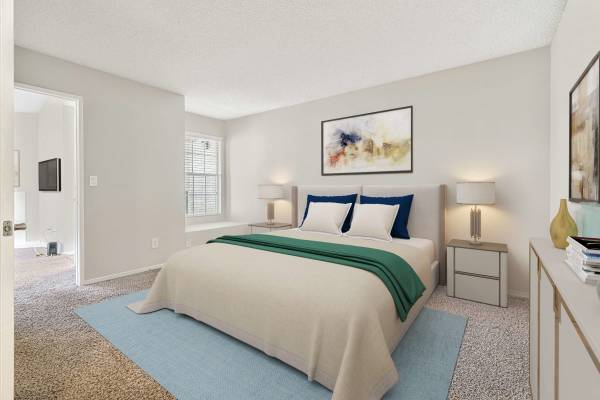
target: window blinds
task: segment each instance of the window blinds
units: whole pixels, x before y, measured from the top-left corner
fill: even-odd
[[[220,154],[221,141],[218,139],[211,139],[195,136],[187,135],[185,141],[185,179],[186,213],[189,216],[205,216],[216,215],[221,212],[221,187]]]

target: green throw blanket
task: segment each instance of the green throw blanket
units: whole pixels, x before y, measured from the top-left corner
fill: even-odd
[[[324,242],[298,239],[273,235],[251,234],[250,235],[224,236],[209,241],[208,243],[221,243],[247,247],[267,251],[339,264],[368,271],[380,278],[389,291],[394,301],[397,312],[401,320],[405,320],[410,309],[422,295],[425,290],[425,286],[412,268],[404,259],[397,255],[380,249]]]

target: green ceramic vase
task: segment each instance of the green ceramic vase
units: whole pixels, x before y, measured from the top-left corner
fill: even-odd
[[[565,249],[568,244],[566,240],[570,236],[576,236],[578,232],[577,226],[574,220],[569,213],[567,205],[566,199],[561,199],[558,213],[552,221],[550,227],[550,232],[551,238],[555,247],[561,249]]]

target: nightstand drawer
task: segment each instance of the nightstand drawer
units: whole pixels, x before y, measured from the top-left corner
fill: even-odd
[[[455,250],[455,271],[495,277],[500,277],[500,253],[491,251],[468,249],[456,247]]]
[[[471,300],[492,305],[500,306],[500,280],[461,274],[456,274],[454,279],[455,291],[455,296],[462,299]]]

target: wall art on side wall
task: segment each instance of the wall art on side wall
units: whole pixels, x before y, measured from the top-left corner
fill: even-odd
[[[570,128],[569,191],[570,200],[575,202],[590,201],[600,202],[600,91],[599,87],[600,79],[600,51],[590,63],[570,92]]]
[[[328,120],[321,122],[321,138],[322,142],[321,167],[322,175],[393,173],[401,173],[412,172],[413,167],[412,144],[412,106],[399,108]]]

